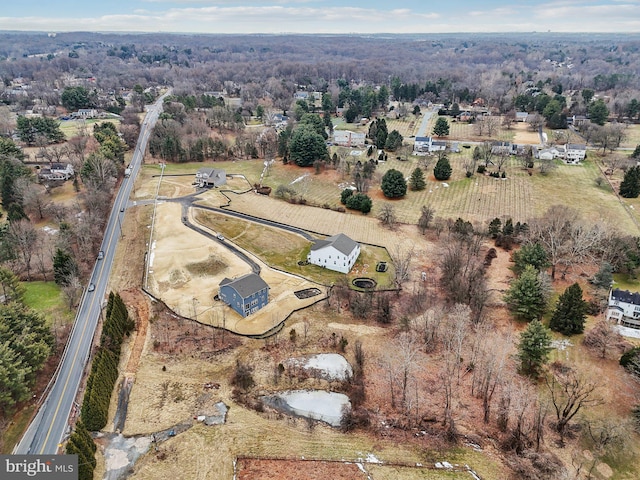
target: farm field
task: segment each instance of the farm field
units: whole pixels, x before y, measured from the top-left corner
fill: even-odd
[[[427,186],[423,191],[408,191],[404,198],[391,200],[385,198],[377,185],[372,186],[367,194],[373,199],[373,209],[369,216],[375,217],[385,202],[392,203],[400,222],[416,225],[422,205],[430,205],[439,217],[454,219],[460,217],[479,225],[485,224],[495,217],[511,217],[515,221],[525,222],[535,216],[541,216],[551,205],[560,204],[572,207],[590,221],[605,220],[625,232],[639,232],[637,223],[640,199],[619,199],[605,180],[600,187],[595,180],[604,176],[596,162],[597,157],[592,152],[582,165],[566,165],[558,161],[557,168],[543,176],[536,168],[531,176],[512,158],[506,165],[507,178],[503,180],[477,174],[470,178],[465,178],[462,162],[472,149],[462,149],[461,154],[450,154],[453,171],[452,178],[446,182],[437,182],[430,171],[426,174]],[[330,235],[339,229],[361,242],[376,244],[377,234],[359,212],[338,213],[330,210],[293,205],[274,198],[273,191],[270,197],[250,200],[252,195],[231,195],[232,203],[231,209],[298,226],[303,229]],[[316,175],[313,169],[275,163],[270,169],[263,182],[274,190],[281,184],[292,188],[311,205],[337,207],[341,190],[350,184],[349,177],[335,170],[327,169]],[[215,162],[216,167],[225,168],[228,173],[243,174],[251,184],[259,181],[262,165],[259,161]],[[171,197],[193,193],[192,177],[168,177],[160,191]],[[375,175],[379,178],[390,168],[398,169],[408,178],[413,170],[419,166],[419,157],[410,156],[407,162],[392,159],[378,165]],[[194,173],[202,164],[169,165],[164,173]],[[137,189],[137,197],[149,198],[155,192],[155,184],[147,182],[145,186]],[[158,167],[145,166],[144,175],[158,174]],[[622,175],[618,171],[611,180],[616,190]],[[213,205],[220,205],[227,200],[220,195],[217,200],[211,200]],[[180,188],[174,186],[175,181],[181,184]],[[310,219],[308,211],[314,211]]]

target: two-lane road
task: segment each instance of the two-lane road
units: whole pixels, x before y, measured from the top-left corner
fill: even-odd
[[[94,285],[95,289],[91,292],[86,289],[78,309],[74,325],[58,368],[46,398],[20,442],[14,450],[14,454],[54,454],[58,452],[59,446],[68,430],[68,423],[88,358],[105,297],[107,285],[117,244],[121,234],[122,220],[133,184],[142,162],[148,139],[162,109],[164,96],[170,94],[171,89],[154,104],[148,107],[131,163],[131,175],[124,179],[116,196],[115,202],[107,223],[102,244],[103,258],[96,261],[89,283]]]

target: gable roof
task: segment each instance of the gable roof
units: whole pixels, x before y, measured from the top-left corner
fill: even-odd
[[[613,289],[611,293],[611,299],[617,301],[623,302],[629,304],[636,305],[640,305],[640,293],[636,292],[631,292],[627,290]]]
[[[330,246],[332,246],[341,253],[348,256],[352,253],[354,249],[358,247],[358,243],[353,240],[344,234],[341,233],[330,237],[325,240],[316,240],[314,244],[311,248],[312,252]]]
[[[241,297],[246,298],[266,288],[269,288],[268,284],[258,275],[254,273],[250,273],[232,280],[226,277],[219,283],[220,287],[227,285],[235,290]]]

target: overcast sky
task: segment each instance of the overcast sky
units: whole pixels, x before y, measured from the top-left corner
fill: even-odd
[[[431,33],[454,32],[640,32],[640,0],[559,0],[555,1],[503,0],[370,0],[364,1],[342,0],[54,0],[5,0],[0,11],[0,30],[33,30],[50,32],[75,31],[190,32],[199,33]]]

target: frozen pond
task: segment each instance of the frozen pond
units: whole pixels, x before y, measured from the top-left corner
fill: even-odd
[[[345,395],[340,393],[321,391],[311,391],[300,390],[296,391],[290,391],[262,397],[265,404],[284,413],[307,418],[323,421],[334,427],[340,426],[343,413],[351,408],[350,399]]]
[[[352,368],[348,361],[343,356],[338,354],[331,353],[329,354],[319,354],[308,357],[293,358],[288,361],[294,365],[310,371],[311,374],[329,380],[335,380],[344,381],[350,378],[353,374]]]

